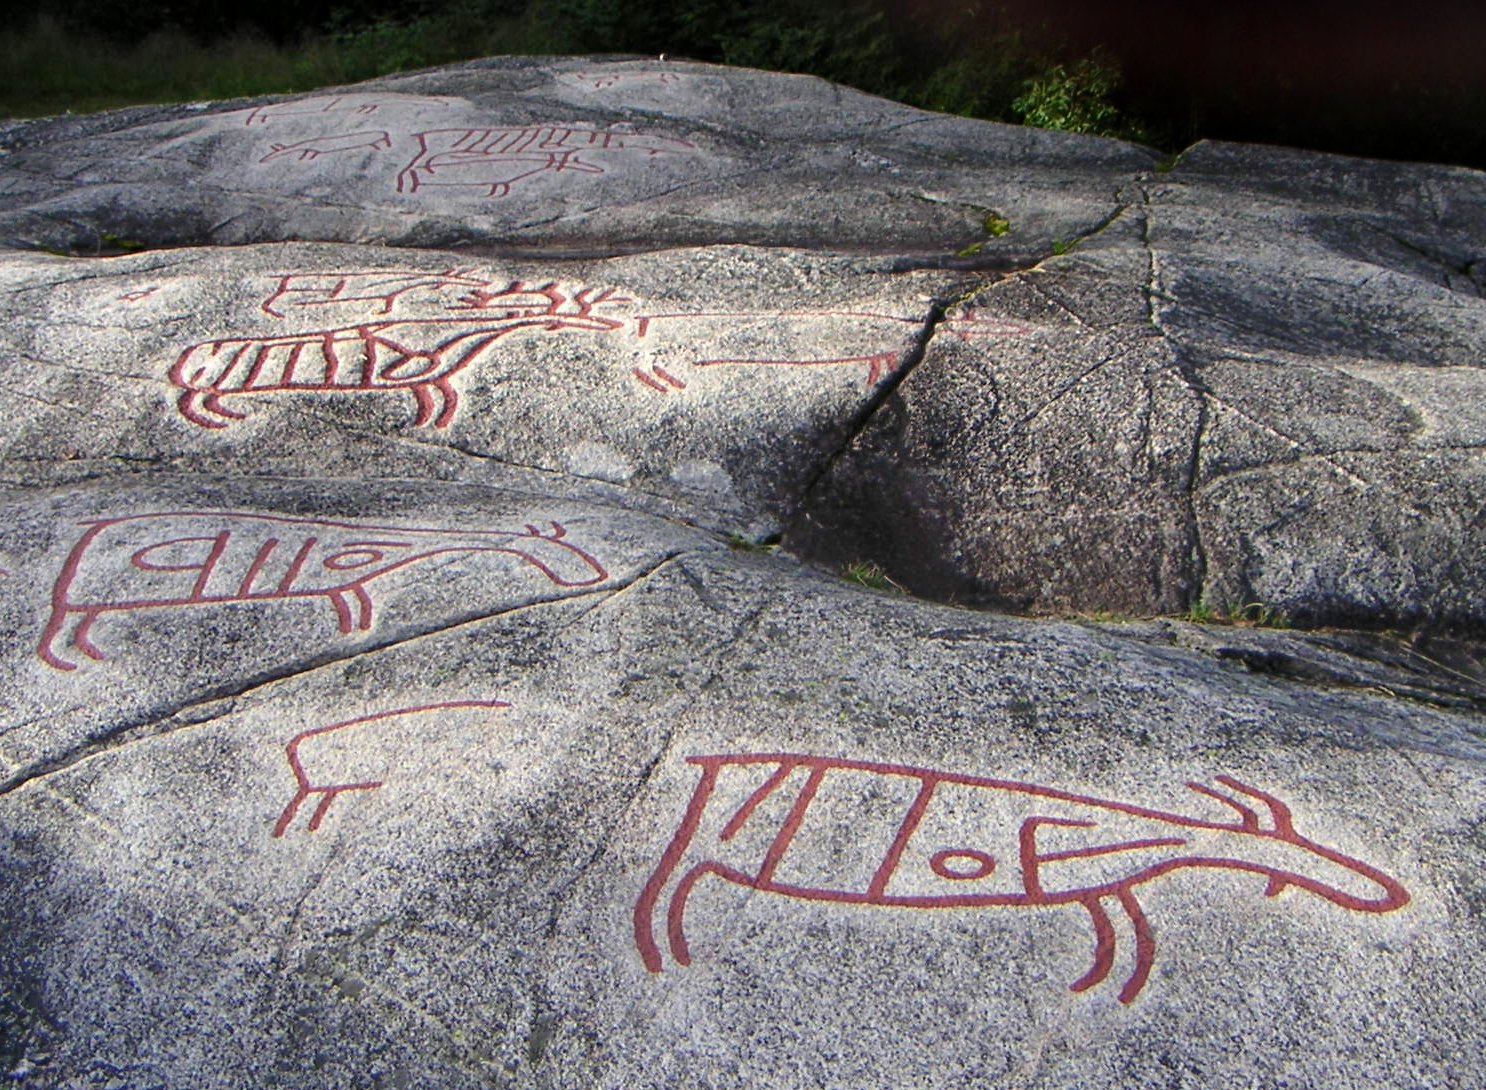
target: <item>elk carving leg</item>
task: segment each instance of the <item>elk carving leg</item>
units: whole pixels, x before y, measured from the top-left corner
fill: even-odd
[[[1098,897],[1081,902],[1089,914],[1094,929],[1095,945],[1093,962],[1085,974],[1070,985],[1070,990],[1081,993],[1106,979],[1112,967],[1116,946],[1116,938],[1113,924]]]
[[[1118,996],[1121,1003],[1128,1005],[1136,998],[1146,983],[1154,961],[1155,941],[1148,921],[1133,892],[1127,888],[1121,888],[1114,894],[1123,912],[1130,923],[1135,942],[1134,965]],[[1073,992],[1082,992],[1106,979],[1112,969],[1117,945],[1114,925],[1100,898],[1096,897],[1078,902],[1088,911],[1094,930],[1095,942],[1094,959],[1089,970],[1069,986]]]
[[[178,407],[182,416],[189,421],[200,426],[213,429],[220,429],[227,426],[228,421],[245,419],[245,414],[229,409],[223,404],[219,392],[212,390],[190,389],[183,392],[178,402]]]
[[[1118,898],[1132,926],[1135,937],[1135,962],[1131,973],[1119,995],[1120,1001],[1127,1005],[1133,1001],[1145,985],[1154,960],[1155,942],[1150,926],[1133,892],[1128,888],[1120,888]]]

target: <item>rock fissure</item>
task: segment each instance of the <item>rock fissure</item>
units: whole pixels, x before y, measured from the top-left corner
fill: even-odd
[[[795,511],[802,510],[819,484],[832,470],[912,372],[923,360],[937,327],[944,316],[947,307],[954,303],[956,297],[933,302],[912,344],[904,354],[897,368],[882,381],[867,400],[855,411],[847,422],[842,437],[819,462],[818,467],[803,483],[797,494],[798,499],[792,506]]]
[[[1159,254],[1150,234],[1154,202],[1147,186],[1141,184],[1140,244],[1146,256],[1145,296],[1147,321],[1171,351],[1175,372],[1193,399],[1196,418],[1193,422],[1180,488],[1187,553],[1183,565],[1181,602],[1189,610],[1204,601],[1208,582],[1208,558],[1203,525],[1197,506],[1204,463],[1204,447],[1211,421],[1211,391],[1203,379],[1199,364],[1179,338],[1168,330],[1162,316],[1161,303],[1171,299],[1164,286]]]
[[[196,709],[249,698],[256,693],[360,657],[374,655],[474,625],[548,607],[595,599],[595,605],[629,587],[629,582],[563,596],[533,601],[489,612],[458,616],[425,628],[408,627],[392,636],[337,654],[316,656],[281,670],[266,671],[236,685],[207,688],[201,695],[171,712],[154,710],[120,724],[56,757],[36,762],[0,781],[0,797],[25,787],[28,783],[64,771],[93,756],[116,751],[137,742],[150,741],[179,730],[198,726],[227,712],[213,713],[205,720],[190,718]],[[678,554],[671,554],[632,577],[640,580]]]
[[[641,57],[503,58],[300,95],[0,127],[25,152],[0,156],[0,240],[119,256],[87,262],[0,251],[6,514],[0,537],[0,702],[10,708],[0,808],[0,1008],[46,981],[46,1040],[8,1048],[40,1090],[117,1081],[241,1090],[340,1087],[794,1086],[839,1075],[861,1090],[952,1090],[1004,1074],[1025,1090],[1166,1085],[1175,1071],[1242,1086],[1282,1069],[1296,1086],[1457,1085],[1486,1065],[1486,1033],[1467,998],[1484,969],[1485,838],[1461,833],[1460,808],[1486,796],[1486,503],[1481,230],[1479,174],[1203,141],[1167,162],[1130,143],[935,116],[813,79]],[[1088,1027],[1074,1048],[1049,1026]]]

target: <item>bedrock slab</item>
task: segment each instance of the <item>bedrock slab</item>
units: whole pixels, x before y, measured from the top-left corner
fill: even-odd
[[[996,316],[1010,335],[977,343],[938,329],[924,356],[809,497],[788,541],[827,562],[875,559],[897,581],[918,593],[1032,611],[1180,612],[1200,603],[1224,612],[1257,606],[1308,623],[1354,623],[1475,633],[1486,627],[1486,456],[1486,375],[1478,349],[1486,329],[1486,302],[1475,279],[1486,252],[1486,178],[1478,172],[1382,164],[1299,153],[1202,145],[1167,174],[1152,174],[1126,191],[1121,216],[1072,250],[971,293],[962,312]],[[1391,229],[1423,193],[1434,211]]]
[[[30,490],[4,498],[0,534],[1,703],[7,720],[0,742],[0,784],[15,785],[155,724],[192,722],[203,700],[228,699],[282,677],[488,616],[619,589],[682,548],[721,548],[719,543],[669,522],[544,494],[411,480],[313,481],[176,476],[149,482],[114,481],[54,490]]]
[[[500,611],[270,680],[169,722],[115,738],[2,794],[0,984],[12,1078],[40,1090],[118,1079],[132,1086],[749,1087],[1052,1087],[1472,1085],[1486,1052],[1474,1001],[1486,953],[1479,914],[1486,796],[1479,714],[1251,674],[1117,627],[1006,619],[877,594],[808,572],[784,558],[688,547],[626,582]],[[177,643],[122,643],[132,617],[98,622],[103,657],[85,668],[120,685],[198,669],[189,631]]]
[[[13,124],[0,132],[0,237],[7,245],[92,253],[136,241],[153,247],[308,239],[426,247],[568,248],[603,253],[664,245],[743,243],[951,255],[974,246],[993,264],[1045,253],[1051,240],[1085,234],[1115,212],[1114,190],[1158,157],[1132,145],[931,114],[805,77],[654,60],[498,59],[287,98],[162,108]],[[1003,237],[987,234],[988,215],[1010,223]]]
[[[879,1088],[1066,1090],[1476,1088],[1485,1060],[1486,875],[1486,399],[1481,366],[1486,180],[1476,173],[1206,143],[1166,170],[1131,145],[928,115],[809,79],[654,60],[490,60],[300,96],[0,124],[0,868],[0,1076],[24,1090]],[[1198,606],[1358,628],[1207,626]],[[1105,618],[1015,617],[969,605]]]
[[[286,244],[228,249],[194,249],[97,259],[0,253],[6,317],[0,325],[0,380],[17,395],[5,410],[0,475],[15,484],[53,484],[120,472],[207,472],[316,478],[433,477],[477,482],[522,469],[558,488],[582,484],[609,502],[655,504],[731,530],[767,537],[889,384],[917,358],[939,308],[972,281],[962,273],[891,273],[887,262],[741,247],[670,251],[603,261],[475,261],[459,253],[325,245]],[[959,318],[945,326],[971,341],[1005,339],[1014,329],[989,315]]]

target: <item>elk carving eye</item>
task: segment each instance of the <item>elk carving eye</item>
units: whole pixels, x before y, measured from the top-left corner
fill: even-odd
[[[353,570],[381,561],[385,555],[381,550],[364,548],[344,550],[326,557],[323,562],[327,569],[339,571]]]
[[[986,853],[974,849],[940,850],[930,858],[929,864],[932,871],[940,877],[951,880],[974,880],[986,877],[994,871],[996,864],[994,857]]]

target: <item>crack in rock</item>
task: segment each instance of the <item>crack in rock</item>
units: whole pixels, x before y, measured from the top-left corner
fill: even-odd
[[[471,626],[528,611],[595,598],[600,602],[622,593],[683,553],[678,552],[668,554],[623,583],[530,602],[490,612],[455,617],[429,627],[407,630],[383,640],[336,654],[322,655],[276,670],[268,670],[241,681],[206,688],[199,697],[170,712],[153,710],[119,724],[57,756],[20,768],[0,783],[0,798],[33,782],[63,771],[91,757],[210,722],[233,711],[236,701],[248,698],[258,691],[366,655],[372,655]],[[225,702],[231,705],[220,710],[217,706]]]

